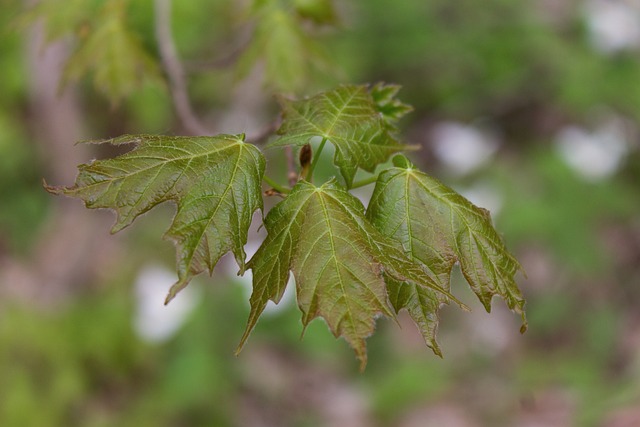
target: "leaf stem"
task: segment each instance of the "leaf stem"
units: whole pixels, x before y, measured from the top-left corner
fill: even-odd
[[[350,188],[353,189],[362,187],[376,182],[378,178],[378,175],[373,175],[369,177],[355,182],[354,182]]]
[[[312,162],[307,174],[307,181],[312,182],[313,177],[313,173],[318,162],[320,158],[320,155],[327,141],[328,140],[325,136],[322,140],[313,156]]]
[[[265,175],[263,177],[264,182],[265,182],[272,187],[272,188],[281,193],[286,194],[290,193],[291,189],[287,187],[285,187],[279,184],[273,179]]]

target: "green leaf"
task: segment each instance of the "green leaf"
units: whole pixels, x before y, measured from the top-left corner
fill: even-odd
[[[263,60],[265,67],[265,83],[279,91],[289,92],[301,90],[309,81],[313,73],[318,72],[329,74],[336,68],[330,64],[326,53],[317,40],[310,35],[301,18],[288,8],[284,8],[278,2],[268,1],[254,4],[253,13],[256,18],[256,27],[250,44],[238,62],[236,75],[241,78],[246,77],[256,64]]]
[[[97,4],[96,0],[45,0],[37,3],[24,12],[18,19],[16,23],[21,30],[25,30],[36,21],[42,19],[44,28],[46,41],[50,42],[61,37],[72,35],[82,32],[92,18],[96,16]]]
[[[115,233],[131,224],[135,218],[151,209],[158,204],[170,200],[177,204],[177,212],[165,237],[175,242],[177,251],[177,266],[179,279],[172,287],[167,298],[167,303],[190,282],[192,277],[206,270],[211,273],[218,260],[228,251],[232,251],[240,268],[244,271],[245,253],[242,247],[246,244],[248,231],[254,211],[262,208],[261,183],[265,166],[264,157],[256,147],[244,142],[244,135],[221,135],[209,137],[177,137],[150,135],[125,135],[114,139],[103,141],[115,145],[135,143],[135,149],[114,159],[96,161],[80,166],[74,187],[45,187],[49,192],[83,199],[87,208],[110,208],[116,211],[117,219],[111,231]]]
[[[381,113],[384,119],[386,120],[393,130],[395,130],[395,123],[401,118],[413,110],[412,106],[403,103],[397,99],[395,97],[401,88],[401,85],[378,83],[371,88],[371,94],[377,110]]]
[[[294,0],[294,6],[298,14],[303,17],[311,20],[317,24],[335,24],[337,20],[337,14],[332,0]]]
[[[78,47],[71,56],[65,68],[63,79],[63,84],[71,80],[79,80],[87,74],[92,72],[95,87],[115,105],[140,86],[146,81],[162,84],[161,74],[155,59],[146,51],[138,38],[126,27],[126,1],[107,1],[102,11],[93,22],[94,26],[82,39]]]
[[[382,234],[400,241],[414,260],[426,266],[436,274],[439,282],[448,290],[451,271],[456,261],[460,263],[462,273],[488,312],[491,308],[492,295],[500,295],[512,310],[521,315],[523,320],[521,332],[527,329],[523,308],[525,302],[514,280],[514,275],[522,267],[508,251],[492,224],[489,212],[476,206],[460,195],[435,179],[419,171],[403,156],[395,156],[394,161],[395,167],[381,173],[378,180],[367,211],[367,217]],[[435,337],[438,320],[438,309],[442,301],[441,296],[429,290],[391,280],[389,284],[389,293],[396,312],[405,307],[419,327],[427,343],[436,353],[440,353]]]
[[[383,273],[398,280],[411,281],[418,286],[440,291],[455,300],[448,292],[440,287],[434,277],[405,255],[399,243],[382,235],[364,218],[364,208],[361,202],[333,180],[318,188],[305,181],[300,181],[286,198],[271,210],[264,221],[269,235],[247,265],[253,272],[253,292],[251,298],[251,310],[246,330],[237,351],[241,349],[269,300],[278,303],[282,298],[291,270],[296,280],[298,304],[302,312],[302,321],[305,327],[316,317],[323,317],[336,337],[342,336],[354,348],[363,368],[366,363],[366,339],[374,330],[376,315],[383,314],[393,317],[387,294]]]
[[[371,94],[366,85],[344,85],[334,90],[322,93],[306,99],[295,101],[280,97],[279,100],[283,110],[283,122],[277,134],[282,135],[268,146],[306,145],[312,137],[327,138],[336,148],[334,160],[349,188],[352,184],[358,167],[372,173],[378,164],[385,162],[391,154],[410,148],[401,144],[392,136],[390,128],[378,110]]]

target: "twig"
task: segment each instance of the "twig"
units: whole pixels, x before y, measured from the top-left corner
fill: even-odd
[[[175,110],[185,129],[190,133],[196,135],[210,135],[212,132],[205,127],[198,118],[192,108],[189,98],[186,85],[184,69],[178,57],[172,35],[171,24],[171,0],[155,0],[155,32],[156,40],[163,65],[168,77],[170,89],[173,100]]]
[[[266,175],[263,175],[263,180],[275,190],[280,193],[286,194],[290,193],[291,190],[288,188],[280,185],[273,179]]]

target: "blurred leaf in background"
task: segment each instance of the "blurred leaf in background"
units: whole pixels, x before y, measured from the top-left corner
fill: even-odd
[[[249,45],[238,62],[239,77],[245,77],[258,62],[263,61],[265,80],[269,87],[279,92],[294,93],[306,90],[313,81],[313,75],[331,73],[331,68],[337,68],[322,46],[309,32],[310,21],[316,26],[336,24],[336,14],[330,0],[298,0],[294,1],[270,0],[255,0],[249,12],[255,23],[254,34]]]
[[[96,89],[109,98],[112,104],[116,104],[129,95],[146,81],[157,84],[162,84],[161,74],[156,60],[144,49],[136,35],[127,28],[126,21],[128,0],[113,0],[106,3],[92,21],[79,35],[80,44],[69,59],[66,67],[63,84],[71,80],[78,80],[91,71]]]

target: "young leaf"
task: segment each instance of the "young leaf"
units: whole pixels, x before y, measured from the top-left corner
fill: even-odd
[[[269,0],[255,2],[251,11],[256,19],[256,27],[250,44],[239,60],[236,71],[237,78],[245,78],[257,63],[263,62],[265,67],[265,83],[279,91],[289,92],[300,90],[308,83],[311,76],[315,73],[330,74],[335,69],[328,60],[328,56],[317,39],[312,36],[301,18],[290,7],[285,7],[278,1]]]
[[[77,80],[92,72],[95,87],[108,98],[115,105],[146,81],[162,84],[162,80],[158,66],[154,58],[146,51],[138,38],[126,25],[126,8],[128,2],[120,0],[112,1],[106,3],[90,31],[83,39],[66,64],[63,80],[63,84],[72,80]]]
[[[317,24],[335,24],[337,20],[337,14],[332,0],[294,0],[294,6],[298,14],[303,17],[311,20]]]
[[[384,162],[392,154],[410,148],[399,143],[391,134],[391,129],[377,108],[366,85],[345,85],[331,91],[326,92],[298,101],[279,98],[283,111],[283,122],[277,134],[282,135],[268,146],[305,145],[313,137],[327,138],[335,147],[336,151],[334,160],[347,184],[350,187],[358,167],[372,173],[377,165]]]
[[[366,339],[374,330],[375,317],[380,313],[393,317],[386,290],[383,273],[402,281],[411,281],[419,286],[433,289],[453,298],[446,290],[442,289],[430,274],[408,258],[398,243],[382,235],[365,220],[361,202],[332,180],[318,188],[305,181],[300,181],[286,198],[271,210],[264,221],[269,235],[246,266],[253,270],[253,292],[251,298],[251,311],[246,329],[238,350],[242,347],[269,300],[279,303],[292,270],[296,283],[298,304],[303,314],[302,321],[305,326],[317,316],[323,317],[336,337],[341,336],[353,347],[364,368],[366,361]]]
[[[395,129],[395,123],[406,114],[413,111],[413,107],[407,104],[405,104],[395,98],[401,87],[400,85],[378,83],[372,87],[370,92],[377,110],[381,113],[383,117],[389,124],[394,131]]]
[[[47,0],[36,3],[17,18],[16,24],[23,30],[26,30],[33,22],[42,18],[46,41],[50,42],[61,37],[67,36],[82,32],[84,27],[96,16],[96,2],[84,0]]]
[[[115,233],[131,224],[135,218],[163,202],[171,200],[177,204],[177,212],[165,237],[175,242],[177,251],[177,266],[179,279],[172,287],[167,298],[167,303],[188,284],[192,277],[206,270],[211,273],[218,260],[228,251],[232,251],[240,268],[244,270],[245,256],[244,247],[253,213],[262,207],[261,184],[265,166],[264,157],[256,147],[244,142],[244,135],[221,135],[209,137],[177,137],[150,135],[126,135],[113,139],[104,141],[115,145],[135,143],[135,149],[114,159],[96,161],[80,166],[74,187],[45,187],[49,192],[83,199],[87,208],[111,208],[117,212],[117,220],[110,232]]]
[[[449,289],[449,278],[454,262],[459,261],[464,276],[486,309],[490,312],[492,295],[500,295],[512,310],[520,314],[523,320],[521,332],[527,329],[523,308],[525,302],[514,280],[514,275],[521,267],[517,261],[507,250],[500,237],[492,225],[489,212],[476,206],[454,191],[433,178],[419,171],[403,156],[395,156],[394,161],[395,167],[381,173],[378,180],[367,211],[367,217],[380,232],[401,242],[413,259],[430,268],[436,275],[445,288]],[[408,284],[401,284],[391,280],[388,284],[392,303],[397,311],[405,307],[419,327],[427,343],[436,353],[440,353],[435,337],[438,320],[437,312],[442,301],[439,294]]]

